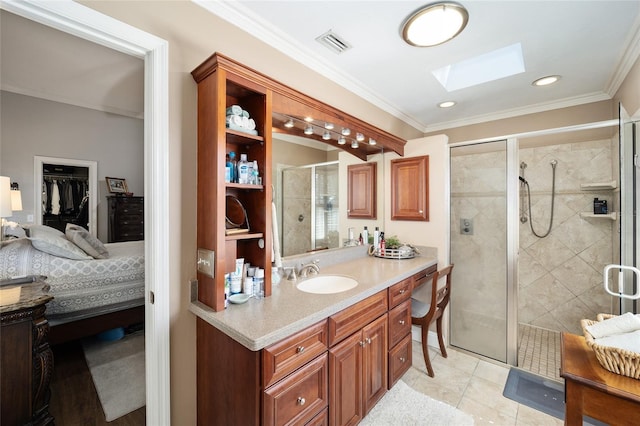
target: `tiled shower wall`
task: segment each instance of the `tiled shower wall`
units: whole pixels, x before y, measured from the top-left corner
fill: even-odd
[[[519,150],[519,161],[527,163],[524,175],[531,187],[533,226],[538,234],[544,234],[549,224],[550,215],[552,176],[551,160],[556,160],[556,191],[553,224],[550,234],[545,238],[537,238],[531,232],[528,221],[520,224],[519,283],[518,321],[539,327],[581,334],[580,319],[585,318],[595,319],[596,313],[613,311],[613,300],[603,289],[602,268],[613,260],[612,241],[617,222],[603,217],[581,218],[580,212],[593,212],[593,198],[608,200],[610,212],[617,207],[617,191],[581,191],[580,183],[611,182],[613,142],[609,140],[569,143]],[[473,321],[475,325],[487,323],[485,335],[476,337],[481,340],[489,339],[491,329],[504,330],[506,299],[504,290],[506,231],[504,188],[504,152],[490,152],[452,157],[451,196],[451,239],[452,263],[457,258],[464,259],[457,271],[457,288],[465,288],[465,280],[482,281],[479,294],[463,295],[457,301],[459,305],[464,304],[459,321],[452,321],[452,327],[465,327],[464,320]],[[460,218],[472,218],[474,222],[474,236],[460,235]],[[526,191],[521,191],[521,208],[526,209]],[[492,299],[491,294],[499,293],[504,300]]]
[[[561,144],[542,147],[521,149],[519,153],[520,162],[526,162],[525,176],[530,185],[533,223],[536,233],[544,234],[549,226],[551,198],[552,170],[550,162],[557,159],[555,208],[551,233],[545,238],[538,238],[533,235],[528,221],[520,224],[519,289],[519,322],[554,330],[581,334],[580,319],[584,318],[595,319],[597,313],[613,313],[613,299],[604,292],[602,273],[604,266],[612,262],[614,258],[612,243],[617,222],[603,216],[594,218],[580,217],[581,212],[593,212],[593,198],[606,199],[611,212],[617,209],[617,191],[611,190],[590,191],[581,189],[581,184],[609,182],[614,180],[612,162],[614,158],[612,139],[577,143]],[[527,208],[526,198],[521,198],[521,212]],[[521,189],[521,194],[527,193]]]
[[[312,223],[311,207],[312,203],[311,195],[312,181],[312,168],[296,168],[285,170],[283,174],[283,186],[282,191],[283,197],[282,222],[282,255],[287,256],[306,252],[311,250],[311,239],[310,239]]]

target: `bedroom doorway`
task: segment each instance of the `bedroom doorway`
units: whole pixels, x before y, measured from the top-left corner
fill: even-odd
[[[168,42],[73,1],[55,2],[22,1],[0,2],[0,8],[32,21],[37,22],[75,36],[144,60],[145,65],[144,126],[145,233],[145,262],[147,266],[145,272],[145,296],[146,400],[146,420],[148,424],[165,425],[171,424],[170,411],[170,395],[169,332],[170,326],[169,293],[169,244],[165,238],[169,233],[169,198],[166,190],[169,182],[167,171],[169,159],[168,132]]]

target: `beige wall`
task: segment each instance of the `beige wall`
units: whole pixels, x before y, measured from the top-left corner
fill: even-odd
[[[640,58],[638,58],[614,97],[613,108],[614,109],[613,113],[617,115],[619,102],[621,103],[629,114],[636,119],[640,119]]]

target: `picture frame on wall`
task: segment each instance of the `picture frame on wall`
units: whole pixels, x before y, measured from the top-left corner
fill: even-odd
[[[105,178],[109,192],[113,194],[127,194],[128,190],[126,180],[122,178],[106,177]]]

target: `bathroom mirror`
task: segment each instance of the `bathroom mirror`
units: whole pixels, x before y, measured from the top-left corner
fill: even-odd
[[[286,257],[318,250],[337,249],[355,242],[349,241],[349,228],[353,228],[353,236],[356,241],[365,225],[371,231],[384,222],[384,187],[382,183],[384,175],[383,147],[376,147],[366,157],[368,162],[376,162],[378,172],[376,189],[377,209],[377,219],[349,219],[347,215],[347,169],[349,165],[365,163],[363,159],[326,143],[285,133],[274,127],[272,138],[274,199],[281,256]]]

